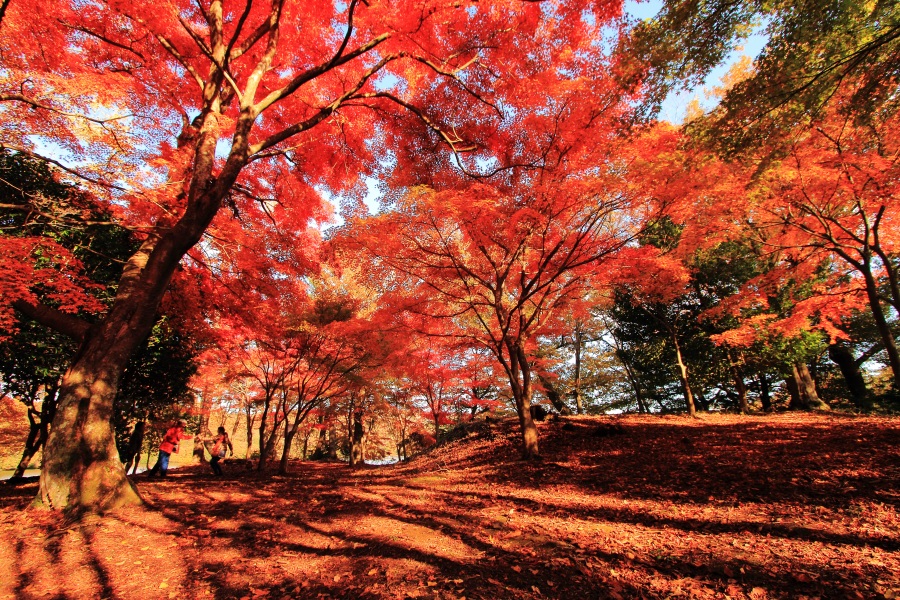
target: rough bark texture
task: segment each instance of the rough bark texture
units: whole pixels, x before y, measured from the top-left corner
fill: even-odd
[[[799,362],[792,365],[792,372],[787,381],[789,392],[791,397],[790,408],[804,410],[830,410],[830,407],[819,398],[816,390],[815,383],[809,371],[808,367],[805,363]]]
[[[59,509],[72,507],[104,510],[142,502],[137,490],[127,478],[116,447],[111,421],[112,409],[119,375],[127,360],[116,361],[114,356],[106,359],[96,358],[92,348],[68,370],[63,380],[60,405],[46,444],[40,483],[40,503],[47,508]]]
[[[538,430],[532,416],[531,407],[532,388],[531,381],[531,366],[522,345],[512,340],[507,340],[505,345],[509,353],[508,360],[504,366],[510,379],[511,389],[516,405],[522,435],[523,451],[523,459],[528,460],[536,460],[540,459]]]

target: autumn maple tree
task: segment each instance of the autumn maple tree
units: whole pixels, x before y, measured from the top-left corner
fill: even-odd
[[[611,193],[603,176],[585,180],[549,181],[545,184],[508,190],[486,185],[474,185],[442,191],[421,188],[413,191],[396,211],[357,224],[368,249],[380,263],[409,278],[411,289],[401,293],[409,299],[405,308],[411,319],[409,326],[421,333],[454,337],[489,350],[505,371],[520,421],[524,457],[539,457],[538,434],[531,413],[537,336],[553,325],[565,305],[578,299],[589,285],[592,269],[629,240],[630,230],[618,219],[627,202],[622,196]]]
[[[44,157],[103,192],[116,220],[137,234],[141,247],[126,261],[112,307],[94,324],[74,316],[65,301],[60,307],[41,306],[20,286],[3,302],[76,338],[82,345],[62,384],[59,409],[46,448],[40,496],[46,507],[111,506],[140,501],[117,460],[109,421],[119,376],[130,354],[152,326],[154,314],[181,259],[213,227],[235,217],[271,219],[273,206],[281,205],[292,230],[304,229],[321,212],[323,201],[316,188],[347,189],[359,182],[361,176],[390,163],[389,154],[414,171],[407,148],[442,154],[497,149],[517,124],[507,118],[518,99],[508,96],[509,81],[533,77],[537,86],[562,76],[553,60],[583,41],[589,23],[603,23],[620,8],[618,3],[497,1],[462,4],[429,1],[320,3],[296,2],[176,2],[163,5],[110,1],[93,5],[56,1],[6,3],[0,38],[4,58],[0,94],[4,107],[3,149]]]

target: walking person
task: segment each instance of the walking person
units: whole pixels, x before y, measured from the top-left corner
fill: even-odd
[[[210,465],[215,475],[222,476],[223,472],[221,467],[218,462],[226,456],[226,451],[230,451],[232,457],[233,455],[233,446],[231,441],[223,426],[219,426],[217,431],[217,435],[213,439],[213,447],[211,451],[212,457],[210,461]]]
[[[166,475],[168,468],[171,453],[177,453],[179,442],[183,439],[189,439],[192,437],[186,434],[184,430],[187,425],[186,420],[180,419],[170,428],[169,428],[164,436],[159,448],[159,454],[157,462],[152,469],[148,472],[148,476],[160,475],[161,477]]]

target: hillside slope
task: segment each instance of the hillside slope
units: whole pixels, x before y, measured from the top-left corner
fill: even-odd
[[[211,477],[201,466],[177,470],[166,480],[140,479],[140,489],[153,507],[59,524],[55,515],[22,509],[35,489],[0,487],[0,598],[80,597],[311,598],[892,598],[900,595],[900,490],[900,420],[811,415],[778,415],[751,417],[709,415],[697,420],[675,417],[570,418],[541,425],[543,462],[519,462],[515,423],[508,422],[474,428],[470,434],[401,465],[350,470],[343,465],[302,463],[286,478],[233,469],[223,480]]]

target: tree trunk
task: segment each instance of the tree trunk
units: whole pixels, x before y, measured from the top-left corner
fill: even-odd
[[[98,335],[88,340],[83,347],[79,357],[64,375],[60,391],[60,403],[45,446],[38,501],[45,507],[59,509],[72,507],[104,510],[142,502],[137,490],[126,476],[116,445],[111,420],[118,381],[134,346],[126,337],[113,344],[106,344],[107,335]],[[126,325],[110,318],[109,325]]]
[[[286,430],[284,438],[284,444],[278,470],[278,473],[283,475],[288,472],[288,468],[289,456],[296,430]]]
[[[130,471],[135,472],[140,458],[145,436],[146,421],[142,420],[135,423],[133,430],[129,438],[126,450],[126,456],[124,462],[123,460],[126,474]]]
[[[159,304],[182,257],[195,245],[211,222],[245,163],[230,159],[211,186],[210,179],[215,160],[218,124],[216,113],[204,111],[194,149],[194,160],[187,174],[190,182],[185,211],[176,223],[159,222],[158,233],[151,233],[126,263],[116,291],[114,305],[102,320],[94,325],[69,321],[67,329],[82,336],[82,343],[60,386],[59,406],[45,445],[38,502],[52,509],[75,508],[98,510],[143,503],[139,493],[126,475],[117,452],[111,420],[117,387],[129,357],[151,330]],[[242,126],[248,130],[253,123],[248,119]]]
[[[253,440],[253,428],[255,419],[255,415],[251,419],[251,408],[249,403],[245,409],[246,419],[246,438],[247,442],[245,459],[249,459],[251,455],[252,444]]]
[[[581,389],[581,360],[583,336],[580,326],[576,326],[575,331],[575,359],[574,382],[574,391],[576,407],[576,414],[580,415],[584,414],[584,410]]]
[[[572,414],[572,412],[563,400],[562,395],[556,387],[551,379],[542,373],[538,373],[538,377],[545,391],[545,393],[548,399],[560,415],[568,416]]]
[[[747,398],[747,387],[742,374],[737,360],[733,355],[732,351],[728,349],[726,354],[730,364],[730,368],[732,373],[738,398],[738,407],[741,413],[745,415],[749,413],[749,406]]]
[[[760,399],[763,410],[767,412],[771,411],[772,407],[769,383],[765,372],[759,372],[760,392]]]
[[[870,395],[862,374],[851,351],[843,344],[839,342],[829,346],[829,357],[840,369],[849,391],[851,400],[856,407],[863,410],[871,409]]]
[[[349,465],[353,467],[364,464],[363,449],[362,445],[364,434],[362,412],[357,410],[353,412],[352,424],[351,445],[350,443]]]
[[[872,273],[864,269],[863,273],[866,284],[866,288],[867,296],[877,329],[883,342],[885,350],[888,356],[890,366],[893,377],[893,387],[900,390],[900,353],[898,350],[895,339],[892,333],[881,306],[877,284]]]
[[[510,354],[508,369],[513,396],[515,401],[519,419],[523,445],[523,460],[540,460],[538,431],[531,412],[531,397],[532,393],[531,378],[531,366],[528,361],[527,356],[520,344],[508,343],[507,347]]]
[[[508,360],[503,360],[505,355],[502,351],[497,353],[509,378],[509,382],[516,405],[516,411],[519,415],[519,427],[522,433],[522,458],[526,460],[540,460],[541,456],[538,441],[538,431],[531,413],[531,366],[521,340],[506,339],[503,344],[509,354]]]
[[[830,410],[830,407],[819,398],[812,378],[807,365],[802,362],[797,362],[792,365],[792,371],[791,375],[788,379],[788,385],[791,396],[790,408],[805,410]]]
[[[45,445],[49,432],[49,426],[55,416],[57,405],[58,386],[53,386],[49,391],[45,391],[44,397],[41,403],[41,410],[39,414],[34,410],[33,405],[28,409],[29,431],[21,459],[10,481],[16,481],[23,478],[25,472],[36,454]]]
[[[22,456],[14,473],[10,478],[10,482],[15,482],[23,478],[25,473],[33,458],[45,443],[47,435],[47,424],[35,420],[34,413],[30,408],[28,412],[29,426],[29,432],[25,444]]]
[[[676,354],[676,360],[679,371],[679,377],[683,391],[684,396],[689,415],[692,417],[696,417],[696,407],[694,401],[693,394],[689,383],[687,366],[683,361],[682,355],[680,351],[680,347],[678,343],[677,337],[674,333],[672,337]]]

